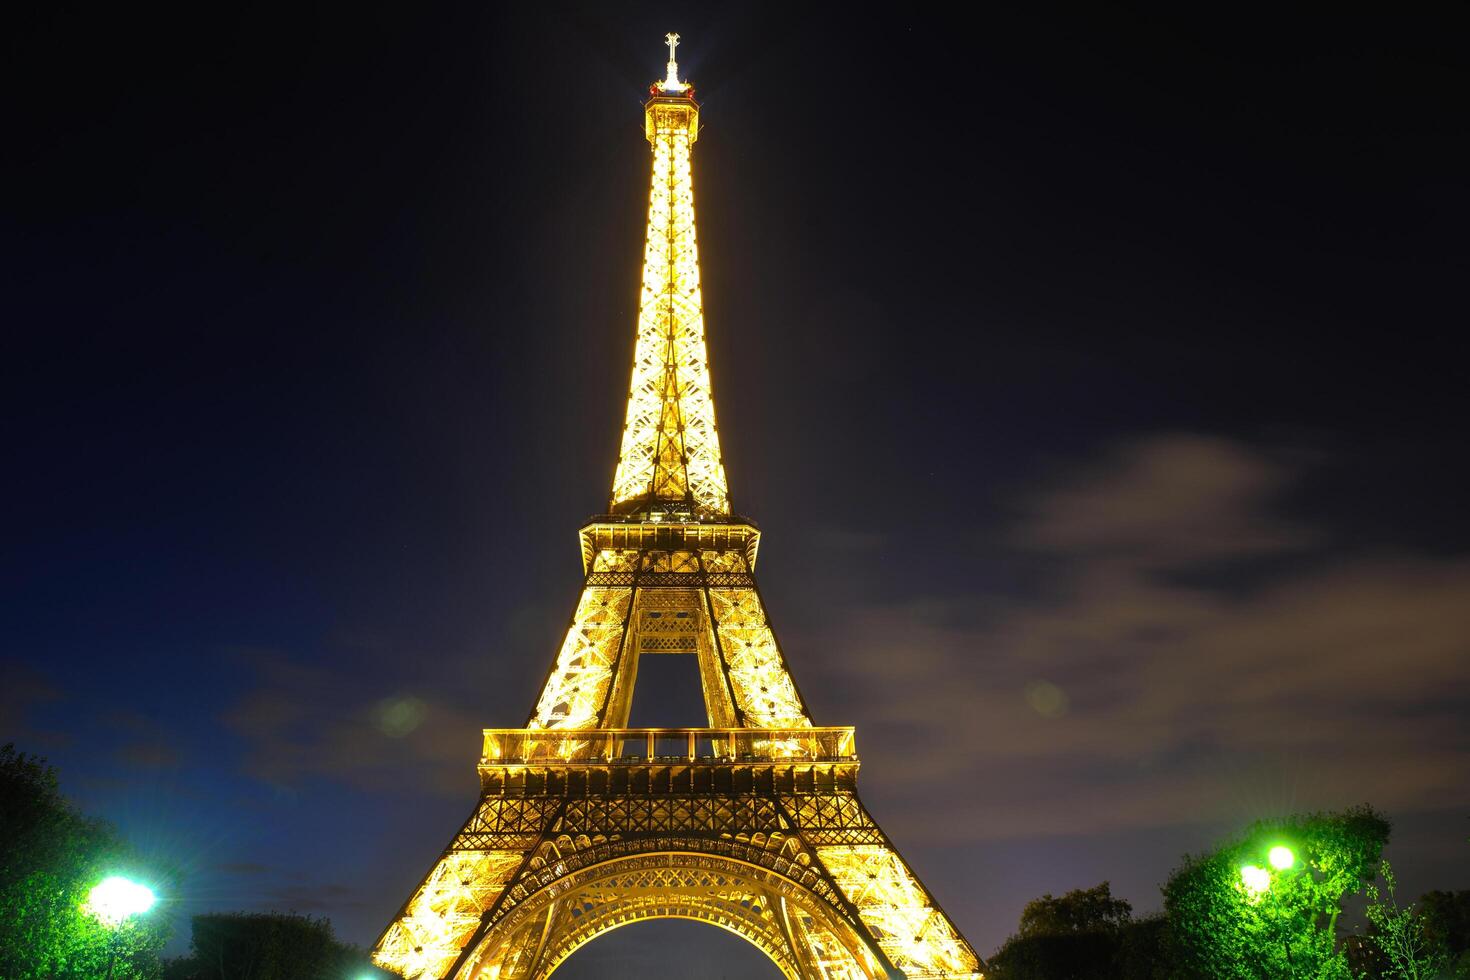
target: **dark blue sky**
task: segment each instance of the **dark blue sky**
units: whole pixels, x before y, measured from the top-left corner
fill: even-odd
[[[575,527],[606,503],[633,341],[648,162],[640,105],[672,29],[705,109],[694,166],[711,363],[733,499],[764,528],[761,579],[774,622],[819,723],[858,725],[866,802],[982,954],[1004,939],[1028,898],[1107,880],[1143,911],[1178,857],[1261,815],[1371,801],[1396,820],[1393,855],[1409,888],[1469,887],[1470,523],[1465,514],[1465,228],[1470,221],[1462,25],[1429,13],[1394,20],[1126,11],[855,15],[847,8],[343,7],[95,11],[52,4],[14,21],[7,47],[3,225],[5,510],[0,737],[51,757],[69,794],[187,872],[175,913],[285,907],[329,916],[348,939],[369,944],[474,803],[478,728],[523,723],[580,585]],[[650,969],[646,925],[609,936],[565,968],[573,976]],[[634,714],[650,723],[698,720],[697,704],[659,705],[690,678],[644,679]],[[726,947],[693,926],[663,930],[662,952]],[[731,977],[748,968],[745,950],[708,955]]]

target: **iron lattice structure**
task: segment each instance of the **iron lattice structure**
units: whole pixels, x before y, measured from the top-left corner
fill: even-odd
[[[471,816],[380,938],[373,958],[409,980],[542,980],[579,947],[608,929],[654,917],[684,917],[726,928],[755,944],[790,978],[980,978],[980,960],[859,801],[854,729],[815,727],[766,614],[754,575],[760,531],[731,512],[716,426],[704,337],[690,161],[700,122],[692,87],[678,80],[671,34],[668,72],[646,104],[646,134],[654,153],[638,332],[624,432],[608,513],[580,529],[585,583],[560,651],[524,729],[486,730],[479,766],[481,797]],[[709,729],[627,729],[639,658],[645,655],[692,655],[698,658]]]

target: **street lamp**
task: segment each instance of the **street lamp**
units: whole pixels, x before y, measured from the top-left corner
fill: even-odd
[[[112,980],[119,941],[119,929],[129,918],[147,912],[156,903],[156,896],[150,888],[122,876],[114,875],[107,878],[91,889],[83,907],[110,931],[109,954],[107,978]]]
[[[1268,854],[1268,860],[1272,867],[1280,872],[1290,869],[1295,863],[1295,857],[1293,852],[1288,846],[1278,845],[1271,848]]]
[[[1253,864],[1242,865],[1240,872],[1242,888],[1250,904],[1256,904],[1266,895],[1273,892],[1273,872],[1284,873],[1295,866],[1295,856],[1291,848],[1278,844],[1270,848],[1267,854],[1267,861],[1272,871]],[[1283,933],[1282,940],[1288,969],[1294,972],[1289,936]],[[1273,894],[1273,906],[1277,906],[1281,896]]]
[[[1244,888],[1250,898],[1254,900],[1271,887],[1271,879],[1270,872],[1256,865],[1246,865],[1241,868],[1241,877]]]
[[[1272,888],[1272,871],[1253,864],[1242,865],[1240,872],[1242,885],[1248,895],[1253,901]],[[1268,851],[1267,860],[1270,868],[1277,872],[1283,872],[1291,869],[1295,863],[1295,856],[1291,848],[1284,845],[1275,845]]]

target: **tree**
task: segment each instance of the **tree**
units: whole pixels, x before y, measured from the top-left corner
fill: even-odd
[[[169,936],[166,918],[156,914],[136,917],[111,931],[82,909],[89,891],[108,874],[127,873],[156,879],[157,869],[140,868],[135,854],[108,823],[81,815],[59,792],[56,771],[42,759],[16,752],[13,743],[0,747],[0,975],[10,980],[105,977],[109,959],[115,954],[114,978],[157,976],[159,952]]]
[[[1384,860],[1381,871],[1384,888],[1373,882],[1367,886],[1368,902],[1364,910],[1370,926],[1367,939],[1377,954],[1376,969],[1363,975],[1396,980],[1438,980],[1449,966],[1448,947],[1426,931],[1424,918],[1413,904],[1401,908],[1396,901],[1396,882],[1390,863]]]
[[[1423,920],[1426,937],[1444,948],[1451,961],[1448,975],[1455,978],[1470,978],[1470,890],[1442,891],[1427,892],[1419,899],[1418,908]]]
[[[1108,881],[1091,888],[1075,890],[1058,898],[1048,894],[1025,905],[1016,934],[987,960],[988,974],[998,980],[1143,980],[1169,976],[1160,941],[1164,933],[1160,920],[1132,920],[1129,902],[1112,897]]]
[[[1368,806],[1335,813],[1312,814],[1256,823],[1241,836],[1208,853],[1187,858],[1163,888],[1171,943],[1182,975],[1219,980],[1348,980],[1351,974],[1346,954],[1338,940],[1336,926],[1344,898],[1361,892],[1375,876],[1390,824]]]
[[[1092,888],[1074,890],[1059,898],[1047,894],[1030,902],[1024,907],[1017,932],[1021,937],[1115,931],[1130,920],[1132,908],[1128,901],[1111,897],[1110,882],[1105,881]]]
[[[336,940],[329,920],[291,913],[226,913],[197,915],[192,918],[191,957],[169,964],[168,980],[339,980],[366,975],[377,977],[389,976],[373,968],[367,955],[359,949]]]
[[[1115,955],[1116,975],[1120,980],[1177,980],[1178,972],[1175,968],[1167,920],[1161,913],[1143,918],[1131,920],[1119,930],[1118,947]]]

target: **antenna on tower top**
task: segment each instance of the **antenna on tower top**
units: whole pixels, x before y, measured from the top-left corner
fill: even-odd
[[[676,33],[671,32],[666,35],[666,43],[669,49],[669,57],[666,67],[666,76],[659,84],[659,88],[664,92],[683,92],[689,88],[688,83],[678,80],[678,68],[675,55],[676,49],[680,41],[680,36]]]

